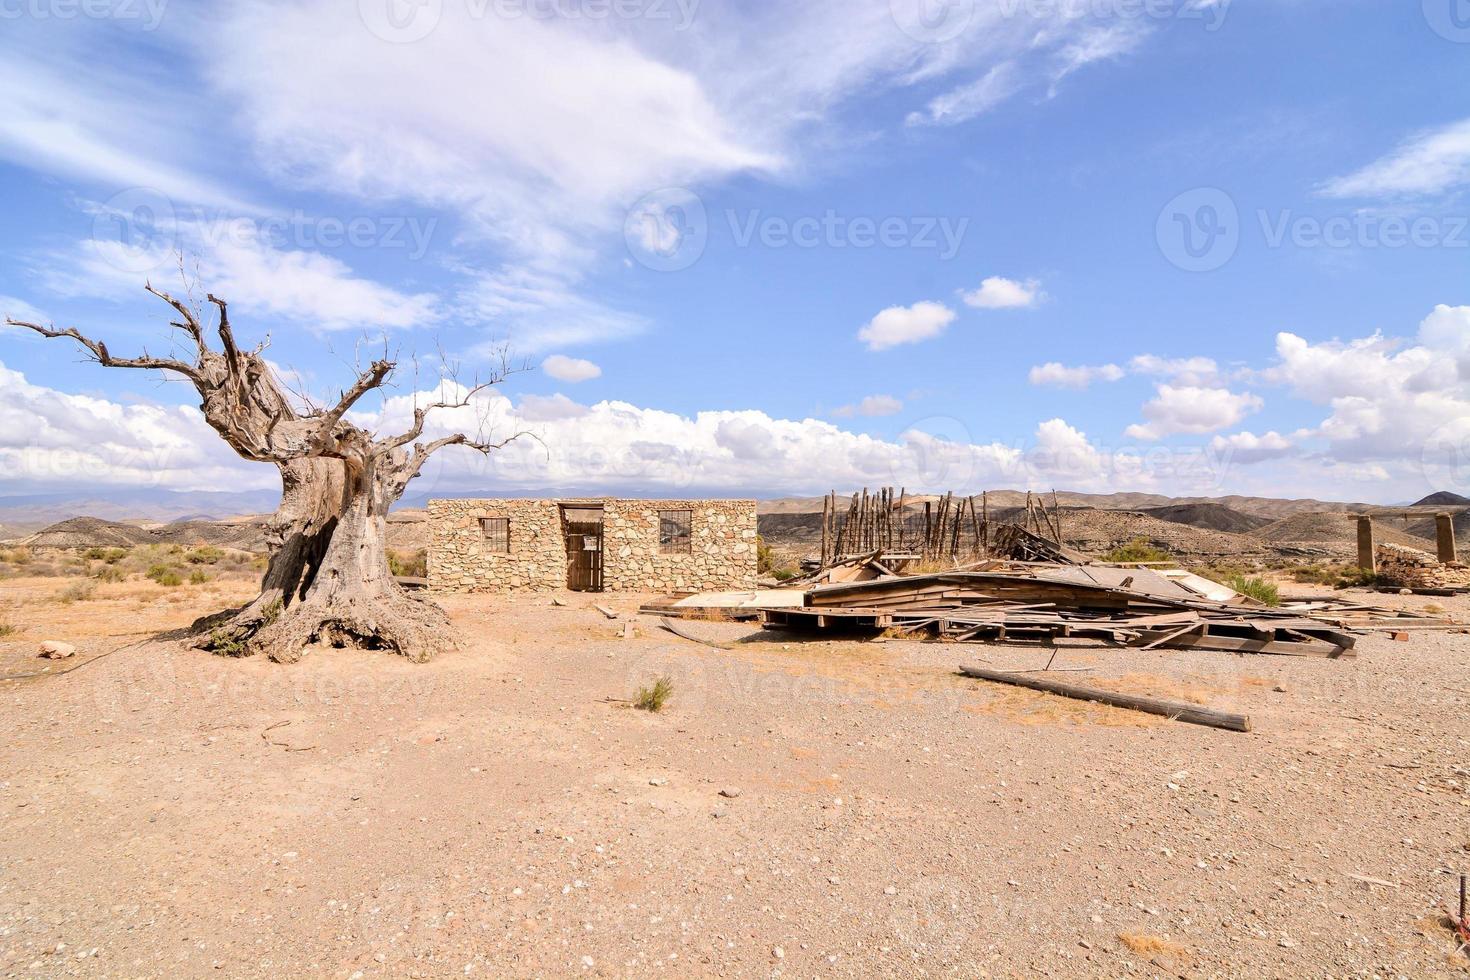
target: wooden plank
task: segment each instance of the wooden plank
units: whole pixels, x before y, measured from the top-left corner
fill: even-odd
[[[1130,695],[1098,688],[1077,685],[1034,675],[1013,673],[974,666],[961,666],[958,671],[964,676],[1001,683],[1009,684],[1056,695],[1154,714],[1185,722],[1239,732],[1251,732],[1251,725],[1248,716],[1211,709],[1183,702],[1137,695]]]

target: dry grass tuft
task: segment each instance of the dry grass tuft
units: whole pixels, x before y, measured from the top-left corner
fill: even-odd
[[[673,689],[672,678],[666,675],[655,680],[653,684],[639,689],[633,703],[634,708],[656,713],[662,710],[672,695]]]

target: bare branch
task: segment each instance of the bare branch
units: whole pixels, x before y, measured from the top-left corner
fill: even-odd
[[[198,319],[188,305],[167,293],[152,286],[150,282],[145,282],[145,291],[163,300],[176,310],[183,319],[183,322],[171,321],[171,325],[181,329],[190,336],[194,343],[197,352],[201,357],[209,352]]]
[[[361,373],[352,387],[344,392],[336,406],[322,415],[317,432],[317,442],[321,443],[326,441],[347,411],[368,392],[381,386],[394,369],[394,363],[385,359],[380,359],[372,363],[369,368]]]
[[[437,409],[463,408],[471,404],[476,395],[503,382],[513,374],[529,370],[529,366],[524,364],[517,367],[510,366],[507,353],[503,348],[500,353],[501,365],[485,382],[477,381],[455,400],[440,400],[428,405],[415,407],[413,425],[407,432],[379,441],[375,447],[375,455],[384,456],[415,441],[422,435],[429,413]],[[454,379],[454,370],[450,365],[441,347],[440,354],[443,371],[441,381]],[[473,448],[477,448],[476,444],[467,442]]]
[[[86,337],[73,327],[61,330],[7,317],[6,324],[30,329],[48,338],[68,337],[74,340],[87,350],[100,365],[111,367],[170,370],[187,377],[202,389],[204,381],[196,367],[173,358],[156,358],[146,354],[133,358],[120,358],[112,356],[103,342]]]

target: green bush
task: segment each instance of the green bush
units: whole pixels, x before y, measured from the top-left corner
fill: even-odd
[[[1243,575],[1234,575],[1224,583],[1237,592],[1262,602],[1271,607],[1279,606],[1281,602],[1278,587],[1274,584],[1260,577],[1247,577]]]
[[[167,587],[175,587],[181,585],[183,580],[176,568],[161,563],[152,565],[146,573],[146,577],[158,584]]]
[[[242,656],[245,652],[245,640],[238,635],[224,630],[217,629],[211,632],[208,649],[221,655],[237,657]]]
[[[1313,564],[1296,566],[1286,570],[1295,582],[1329,586],[1334,588],[1365,587],[1374,585],[1377,581],[1376,575],[1354,564],[1344,563],[1334,564],[1317,563]]]
[[[1143,537],[1136,537],[1126,544],[1114,548],[1102,556],[1102,560],[1111,563],[1167,562],[1173,560],[1168,551],[1154,547]]]
[[[652,685],[639,688],[633,704],[636,709],[657,713],[661,711],[671,696],[673,690],[671,677],[666,675],[657,679]]]
[[[224,549],[212,546],[201,546],[190,551],[184,556],[184,560],[191,564],[217,564],[225,555]]]
[[[413,552],[405,552],[390,550],[387,555],[391,575],[397,576],[423,578],[427,576],[427,563],[426,550],[420,549]]]
[[[190,574],[188,580],[191,584],[198,585],[206,583],[211,580],[211,576],[201,569],[194,569]]]

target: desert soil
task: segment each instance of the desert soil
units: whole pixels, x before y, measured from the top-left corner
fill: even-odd
[[[0,673],[48,673],[0,683],[6,728],[0,763],[0,973],[6,976],[249,977],[752,975],[853,976],[1425,977],[1466,971],[1442,920],[1460,871],[1470,869],[1470,636],[1443,633],[1362,639],[1359,659],[1343,661],[1061,647],[1055,665],[1093,668],[1064,678],[1196,700],[1252,715],[1254,733],[1227,733],[955,677],[959,662],[1038,668],[1050,654],[1035,648],[913,642],[805,641],[732,623],[685,624],[728,650],[686,641],[639,617],[629,640],[583,596],[445,599],[468,644],[422,667],[366,651],[316,650],[296,667],[216,658],[152,636],[250,591],[245,580],[198,590],[111,585],[70,606],[54,600],[65,579],[21,579],[0,584],[0,611],[22,630],[0,641]],[[673,677],[674,695],[662,714],[633,710],[622,700],[660,674]],[[38,661],[36,644],[52,637],[79,645],[72,661]],[[1469,602],[1371,596],[1375,601],[1440,602],[1470,620]],[[598,597],[627,617],[639,597]]]

